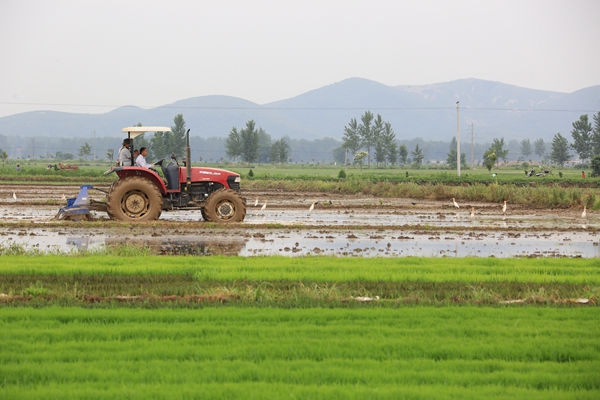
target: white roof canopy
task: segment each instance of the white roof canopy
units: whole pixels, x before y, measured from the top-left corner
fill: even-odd
[[[129,134],[129,138],[134,138],[147,132],[170,132],[170,128],[163,126],[134,126],[130,127],[126,127],[122,129],[122,132],[126,132]]]

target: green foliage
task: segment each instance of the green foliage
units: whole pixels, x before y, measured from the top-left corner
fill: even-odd
[[[593,155],[593,144],[592,125],[588,121],[588,115],[581,115],[578,121],[573,122],[572,126],[573,126],[571,133],[573,139],[573,143],[571,146],[577,153],[582,161],[589,160]]]
[[[552,151],[550,157],[552,161],[556,164],[560,166],[564,165],[565,162],[568,161],[571,156],[568,152],[569,146],[567,139],[563,137],[559,132],[553,137],[552,146]]]
[[[79,156],[83,158],[84,157],[86,158],[90,156],[92,152],[92,147],[86,141],[85,143],[79,150]]]
[[[338,178],[341,179],[346,179],[346,173],[344,169],[341,169],[338,174]]]
[[[415,150],[411,152],[413,159],[413,167],[417,169],[421,167],[424,158],[423,149],[419,147],[419,144],[416,144]]]
[[[592,177],[600,177],[600,154],[599,154],[595,156],[594,156],[591,163],[592,173]]]
[[[451,169],[457,169],[457,142],[456,137],[453,137],[451,141],[449,154],[448,152],[447,157],[447,162]],[[461,153],[460,161],[461,163],[461,168],[465,169],[468,168],[466,157],[465,153]]]
[[[349,154],[356,154],[361,147],[361,139],[358,124],[356,118],[352,118],[347,126],[344,127],[343,139],[343,145],[341,145],[351,153]]]
[[[252,119],[246,123],[246,128],[242,129],[240,133],[241,147],[241,154],[240,154],[242,161],[249,163],[253,163],[258,160],[259,154],[259,134],[255,127],[255,123]]]
[[[225,144],[226,146],[226,154],[233,160],[241,156],[242,152],[242,144],[240,135],[236,127],[233,127],[229,134]]]
[[[522,156],[526,159],[533,153],[532,146],[529,139],[523,139],[520,144],[521,144],[521,152]]]
[[[287,163],[288,156],[290,149],[289,145],[283,138],[274,142],[271,147],[270,152],[270,156],[271,162],[283,164]]]
[[[250,169],[248,173],[248,177],[252,178],[254,177],[254,173],[252,169]]]
[[[546,145],[543,139],[539,137],[534,143],[534,153],[540,157],[540,159],[543,159],[546,152]]]
[[[483,161],[483,165],[487,168],[490,173],[492,168],[496,163],[498,159],[498,158],[495,152],[492,148],[489,148],[484,154]]]

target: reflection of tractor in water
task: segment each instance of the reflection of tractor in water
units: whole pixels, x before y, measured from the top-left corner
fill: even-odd
[[[186,137],[186,157],[181,167],[173,154],[169,165],[163,166],[164,159],[153,164],[160,165],[165,180],[153,169],[131,166],[115,167],[104,174],[116,173],[120,179],[113,183],[107,193],[105,205],[101,203],[88,204],[87,191],[91,186],[82,187],[79,197],[86,199],[78,205],[76,199],[59,211],[59,218],[71,218],[88,213],[90,209],[106,211],[111,219],[126,221],[149,221],[158,219],[163,210],[199,209],[205,221],[220,223],[240,222],[244,220],[246,213],[245,199],[240,196],[240,175],[226,170],[213,168],[191,167],[188,129]],[[123,129],[132,139],[148,131],[170,131],[168,127],[128,127]],[[85,189],[85,195],[81,195]]]

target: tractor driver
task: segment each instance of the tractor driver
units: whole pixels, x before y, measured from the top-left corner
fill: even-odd
[[[132,165],[130,148],[131,144],[131,139],[126,138],[125,140],[124,138],[123,144],[119,151],[118,156],[118,166],[130,166]]]
[[[146,147],[141,147],[140,152],[135,161],[136,166],[150,169],[154,165],[147,163],[145,156],[146,157],[148,153],[148,151]]]

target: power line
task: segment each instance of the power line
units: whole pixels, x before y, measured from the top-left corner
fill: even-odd
[[[44,106],[86,107],[111,108],[125,108],[130,107],[134,108],[151,109],[159,108],[166,109],[187,109],[210,110],[297,110],[304,111],[308,110],[317,111],[322,110],[326,111],[361,110],[455,110],[455,107],[271,107],[258,105],[254,107],[232,107],[210,106],[154,106],[110,105],[88,104],[47,103],[28,103],[6,102],[0,102],[0,104],[11,105]],[[463,106],[462,110],[501,111],[548,112],[568,112],[595,113],[597,110],[571,109],[546,109],[524,108],[505,108],[483,107],[475,107]]]

